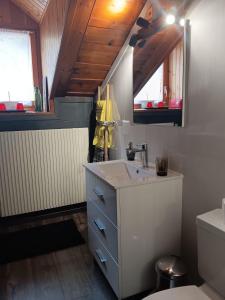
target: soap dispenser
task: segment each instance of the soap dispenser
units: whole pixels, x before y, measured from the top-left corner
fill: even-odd
[[[133,147],[133,143],[131,142],[129,142],[128,148],[126,150],[127,160],[132,161],[136,160],[135,159],[135,151]]]

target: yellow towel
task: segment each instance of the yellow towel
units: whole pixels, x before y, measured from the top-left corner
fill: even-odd
[[[112,130],[113,130],[112,126],[107,127],[99,125],[98,122],[103,122],[107,121],[112,122],[113,120],[112,102],[109,98],[106,102],[106,100],[99,100],[97,101],[96,112],[96,117],[97,125],[95,131],[95,136],[93,142],[93,146],[94,144],[97,148],[101,148],[104,149],[105,141],[105,130],[108,130],[108,143],[107,147],[110,148],[112,147]]]

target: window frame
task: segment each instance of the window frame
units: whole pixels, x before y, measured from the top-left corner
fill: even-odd
[[[12,30],[13,31],[24,32],[24,31],[28,32],[29,36],[30,36],[31,54],[32,65],[33,81],[34,86],[40,87],[39,88],[42,93],[42,75],[40,47],[40,35],[39,30],[29,29],[23,28],[19,28],[12,26],[4,26],[0,25],[0,29]],[[34,103],[31,104],[33,105],[25,106],[25,109],[30,110],[34,110]]]
[[[163,90],[163,102],[165,102],[167,107],[169,104],[169,95],[170,87],[169,74],[170,70],[169,65],[169,56],[167,56],[165,60],[160,64],[159,69],[162,65],[163,71],[162,78],[163,84],[162,82]],[[152,76],[157,72],[158,68],[153,74]],[[146,83],[145,84],[152,78],[150,77]],[[140,89],[139,93],[141,91]],[[138,96],[138,93],[137,94]]]

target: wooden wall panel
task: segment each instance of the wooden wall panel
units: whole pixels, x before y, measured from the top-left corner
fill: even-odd
[[[40,46],[40,42],[39,31],[38,33],[34,32],[30,32],[31,49],[32,57],[33,74],[33,78],[34,86],[38,86],[42,91],[42,78],[41,59]]]
[[[38,24],[14,4],[9,0],[0,0],[0,27],[5,28],[15,29],[22,30],[32,30],[38,31]]]
[[[170,99],[182,99],[183,89],[183,39],[182,41],[178,43],[178,44],[172,52],[169,57],[169,86],[170,90],[169,91],[169,95]]]
[[[42,69],[43,77],[48,77],[48,87],[50,92],[51,90],[55,74],[62,38],[67,14],[69,5],[69,0],[55,0],[50,2],[48,6],[47,10],[40,26],[41,51],[42,61]]]
[[[48,4],[50,0],[10,0],[13,2],[22,9],[36,21],[39,23],[40,23],[43,17]]]

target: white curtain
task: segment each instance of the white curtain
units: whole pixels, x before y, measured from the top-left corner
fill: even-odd
[[[31,103],[34,99],[33,74],[32,65],[31,46],[29,33],[25,32],[2,29],[0,29],[0,102],[13,101],[22,102],[27,104]]]

